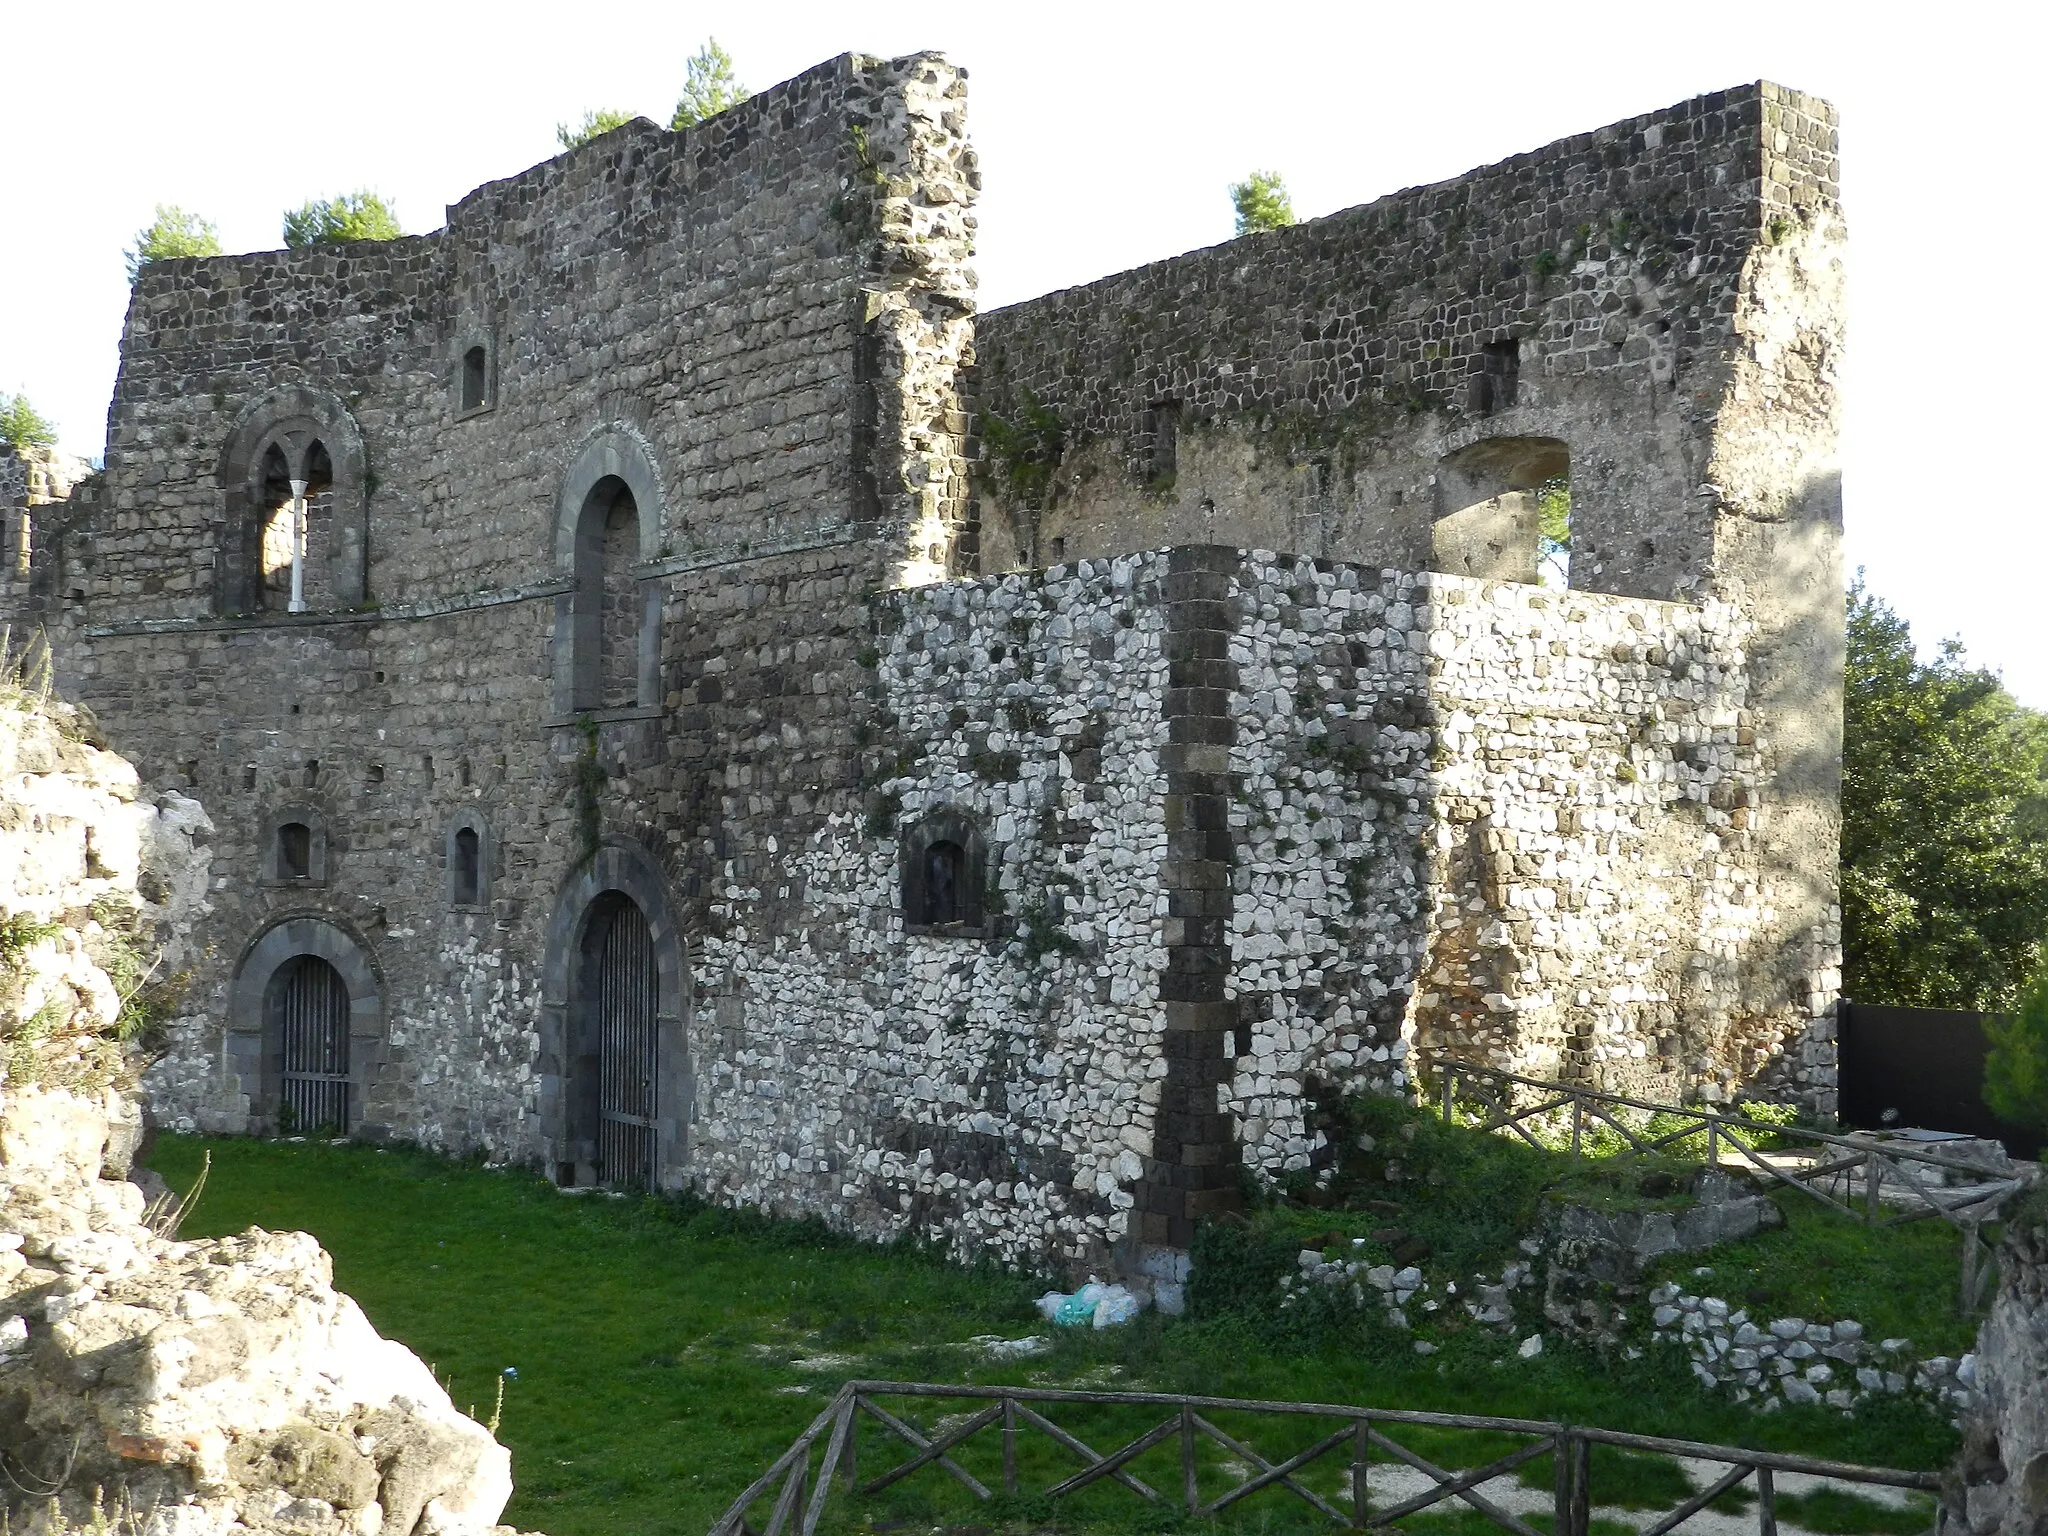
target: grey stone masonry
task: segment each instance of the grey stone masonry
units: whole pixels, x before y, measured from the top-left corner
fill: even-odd
[[[832,60],[681,134],[638,121],[470,195],[428,236],[149,265],[133,291],[103,473],[34,515],[23,570],[0,574],[6,621],[48,633],[59,680],[151,781],[201,800],[213,822],[213,879],[183,1011],[150,1078],[159,1121],[227,1133],[279,1127],[287,980],[315,974],[343,1000],[347,1130],[527,1163],[566,1183],[645,1182],[1001,1258],[1180,1283],[1193,1225],[1243,1187],[1324,1162],[1309,1105],[1336,1092],[1408,1093],[1444,1054],[1677,1094],[1772,1093],[1831,1108],[1841,611],[1833,457],[1840,254],[1831,109],[1768,84],[1719,94],[1370,206],[977,318],[965,71],[930,54]]]

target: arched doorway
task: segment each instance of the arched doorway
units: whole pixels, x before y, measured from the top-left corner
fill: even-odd
[[[687,1178],[687,1130],[694,1094],[683,1024],[688,1015],[689,974],[665,883],[654,860],[640,846],[606,843],[563,884],[550,924],[543,981],[541,1090],[550,1169],[561,1185],[659,1189],[680,1187]]]
[[[266,1009],[278,1064],[278,1101],[274,1111],[279,1131],[288,1134],[346,1134],[352,1122],[348,989],[337,969],[317,955],[300,955],[277,970],[270,984]]]
[[[229,1090],[242,1096],[250,1132],[382,1136],[389,1131],[370,1095],[389,1056],[381,1000],[383,984],[374,959],[360,937],[329,917],[297,916],[277,920],[254,939],[238,964],[229,997],[225,1052]]]
[[[656,1165],[655,1132],[659,1099],[658,1028],[659,981],[647,917],[629,897],[613,891],[600,898],[592,913],[585,950],[587,1008],[581,1031],[586,1051],[580,1064],[595,1097],[590,1116],[597,1144],[596,1172],[599,1183],[615,1188],[651,1189]]]

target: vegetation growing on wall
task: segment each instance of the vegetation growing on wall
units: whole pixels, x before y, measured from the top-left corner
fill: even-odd
[[[1018,407],[1013,417],[1006,418],[991,412],[983,415],[982,436],[988,459],[1006,490],[1029,508],[1044,506],[1053,475],[1066,445],[1066,426],[1058,413],[1027,388],[1020,391]]]
[[[635,120],[636,114],[622,109],[603,108],[586,111],[579,124],[558,123],[556,129],[557,140],[563,149],[574,149],[598,137],[622,127]]]
[[[134,245],[124,253],[129,279],[133,283],[144,266],[155,261],[178,258],[218,256],[222,251],[215,225],[202,217],[175,205],[157,204],[152,224],[137,232]]]
[[[328,199],[311,200],[284,215],[283,238],[287,248],[300,249],[318,244],[393,240],[404,234],[392,204],[367,188]]]
[[[1297,220],[1284,180],[1279,173],[1272,171],[1252,171],[1243,182],[1233,184],[1228,188],[1236,216],[1235,230],[1238,235],[1271,231],[1293,225]]]
[[[578,866],[587,865],[599,851],[602,835],[602,808],[600,796],[606,775],[599,757],[599,731],[595,720],[586,715],[578,718],[577,726],[584,740],[572,768],[574,803],[578,844]]]
[[[24,393],[10,395],[0,392],[0,442],[18,448],[45,448],[54,446],[56,439],[55,426],[34,408]]]
[[[731,56],[713,38],[707,38],[705,45],[686,63],[686,81],[670,123],[672,131],[697,125],[718,114],[749,99],[751,92],[738,81]]]

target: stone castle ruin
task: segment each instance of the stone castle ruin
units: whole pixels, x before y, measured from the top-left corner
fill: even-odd
[[[1674,1094],[1765,1093],[1831,1111],[1842,614],[1836,446],[1843,240],[1830,106],[1765,83],[1707,96],[1362,207],[978,315],[965,71],[926,56],[835,59],[681,134],[637,122],[463,199],[427,237],[150,264],[133,291],[103,473],[59,502],[7,510],[4,608],[49,636],[60,685],[153,780],[202,800],[217,829],[202,954],[151,1086],[160,1119],[216,1132],[336,1129],[541,1164],[564,1183],[693,1187],[878,1235],[912,1227],[1005,1259],[1142,1267],[1241,1187],[1325,1158],[1313,1104],[1343,1092],[1410,1092],[1439,1055]]]

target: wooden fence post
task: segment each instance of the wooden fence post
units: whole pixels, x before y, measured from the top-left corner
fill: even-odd
[[[1710,1119],[1705,1122],[1706,1138],[1706,1167],[1711,1170],[1718,1167],[1718,1122]]]
[[[1864,1210],[1866,1223],[1875,1225],[1879,1214],[1879,1197],[1882,1180],[1882,1161],[1874,1149],[1865,1154],[1866,1166]]]
[[[1582,1135],[1583,1101],[1575,1092],[1571,1097],[1571,1125],[1570,1154],[1573,1159],[1577,1159],[1581,1154]]]
[[[858,1435],[860,1420],[859,1409],[863,1402],[857,1392],[852,1398],[849,1408],[849,1422],[843,1454],[843,1464],[847,1490],[852,1491],[858,1487],[857,1456]]]
[[[1014,1496],[1018,1490],[1016,1455],[1017,1443],[1017,1419],[1015,1399],[1005,1392],[1003,1399],[1002,1437],[1004,1486],[1006,1494]]]
[[[1758,1497],[1759,1536],[1777,1536],[1777,1525],[1774,1482],[1772,1468],[1761,1466],[1756,1469]]]
[[[1180,1431],[1182,1472],[1186,1507],[1191,1516],[1199,1507],[1199,1494],[1197,1472],[1195,1416],[1191,1405],[1182,1403],[1180,1413]]]
[[[1573,1435],[1572,1440],[1572,1458],[1573,1462],[1570,1536],[1589,1536],[1590,1487],[1590,1443],[1583,1436]]]
[[[1352,1472],[1353,1526],[1362,1530],[1367,1526],[1369,1514],[1368,1462],[1370,1450],[1370,1421],[1364,1417],[1354,1421],[1354,1456]]]
[[[1443,1068],[1440,1085],[1442,1122],[1446,1125],[1452,1124],[1455,1073],[1447,1061]]]

